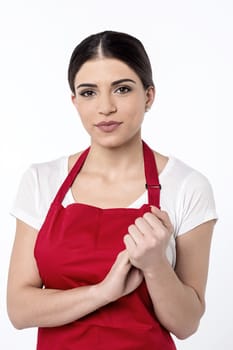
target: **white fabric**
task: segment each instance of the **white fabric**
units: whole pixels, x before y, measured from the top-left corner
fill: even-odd
[[[209,220],[217,218],[214,199],[212,189],[206,177],[174,157],[170,157],[166,165],[159,178],[162,187],[160,201],[161,209],[166,211],[170,218],[174,228],[174,233],[172,237],[168,248],[167,255],[170,262],[174,267],[176,258],[175,249],[175,238],[180,235]],[[46,163],[34,164],[24,173],[11,212],[12,215],[38,230],[39,230],[47,214],[50,204],[68,173],[68,157],[63,157]],[[142,204],[147,203],[147,190],[143,195],[130,205],[130,207],[139,208]],[[64,198],[63,205],[66,206],[75,202],[70,189]]]

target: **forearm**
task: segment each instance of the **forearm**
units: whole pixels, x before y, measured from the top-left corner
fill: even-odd
[[[8,300],[8,312],[11,320],[14,326],[19,329],[34,327],[54,327],[64,325],[74,321],[86,315],[107,304],[107,302],[104,298],[102,293],[98,291],[99,285],[94,285],[92,286],[86,286],[63,291],[64,290],[43,289],[32,287],[25,287],[17,293],[17,298],[14,297],[12,302]]]
[[[145,273],[144,275],[148,290],[152,300],[156,316],[164,327],[169,331],[181,339],[189,336],[195,332],[198,327],[200,319],[204,311],[204,307],[203,303],[199,298],[197,293],[193,288],[182,283],[172,268],[167,260],[165,260],[152,272]]]
[[[134,269],[130,263],[127,251],[126,250],[119,253],[115,261],[110,270],[102,281],[94,285],[88,286],[84,286],[68,290],[43,289],[39,288],[39,281],[32,286],[26,283],[22,287],[22,283],[17,282],[15,273],[10,275],[8,286],[8,312],[11,320],[15,327],[20,329],[30,327],[54,327],[64,325],[74,321],[132,292],[141,284],[143,278],[142,274],[138,269]]]

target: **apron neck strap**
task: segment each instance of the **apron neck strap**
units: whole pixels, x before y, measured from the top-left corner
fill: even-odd
[[[160,208],[160,194],[161,186],[159,182],[158,172],[156,163],[154,153],[147,144],[143,141],[143,147],[144,163],[146,182],[145,186],[148,191],[148,203],[157,207]]]
[[[159,182],[157,168],[155,159],[153,151],[149,147],[143,140],[143,145],[144,166],[145,172],[146,182],[145,186],[148,191],[148,204],[156,206],[159,208],[160,200],[160,192],[161,186]],[[90,149],[90,147],[84,150],[70,171],[68,175],[59,190],[53,202],[62,203],[63,200],[67,192],[72,185],[77,175],[81,169],[85,161]]]
[[[57,194],[53,202],[56,203],[62,203],[63,200],[68,190],[69,190],[73,183],[75,179],[82,167],[85,161],[90,149],[90,147],[87,148],[87,149],[83,151],[74,165],[71,169],[68,175],[64,181]]]

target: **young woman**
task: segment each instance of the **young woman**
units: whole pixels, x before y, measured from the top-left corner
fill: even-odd
[[[141,138],[141,127],[145,113],[152,105],[155,95],[151,66],[143,45],[136,38],[124,33],[106,31],[88,37],[76,47],[71,57],[68,74],[73,103],[90,138],[90,147],[82,152],[46,163],[32,165],[23,177],[12,212],[17,220],[16,236],[9,271],[8,294],[8,310],[10,319],[16,328],[39,327],[37,350],[90,349],[161,349],[165,350],[176,349],[170,333],[181,339],[188,337],[196,331],[205,308],[205,294],[211,238],[216,216],[213,194],[207,178],[175,158],[168,158],[151,149]]]

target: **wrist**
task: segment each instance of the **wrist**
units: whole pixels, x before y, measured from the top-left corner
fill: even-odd
[[[99,308],[106,305],[111,302],[111,301],[105,290],[102,282],[99,283],[94,285],[91,285],[89,290],[90,296],[90,298],[93,298],[91,299],[96,301],[95,302],[98,307]]]
[[[154,263],[154,265],[143,269],[143,274],[145,279],[154,279],[159,277],[157,276],[163,275],[167,269],[171,269],[171,266],[166,256],[165,257],[160,259],[159,261]]]

